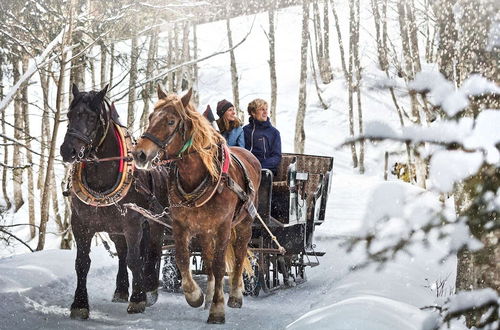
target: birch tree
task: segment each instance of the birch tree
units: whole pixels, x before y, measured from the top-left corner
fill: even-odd
[[[237,117],[241,120],[243,120],[244,114],[241,110],[239,102],[239,86],[238,79],[239,81],[238,75],[235,56],[233,48],[233,41],[231,28],[230,24],[230,20],[229,16],[226,20],[226,24],[228,43],[229,48],[231,49],[229,53],[230,61],[231,80],[233,100],[233,104],[237,113]]]
[[[304,125],[307,101],[306,95],[307,91],[307,54],[309,34],[309,0],[303,0],[302,11],[303,15],[302,24],[301,49],[300,80],[299,81],[299,92],[298,109],[296,117],[295,135],[294,142],[294,153],[304,153],[305,139],[305,132]]]
[[[274,126],[276,126],[277,87],[276,60],[276,54],[275,26],[276,0],[272,0],[274,1],[270,1],[270,7],[268,11],[269,31],[266,35],[268,39],[269,43],[269,70],[270,74],[271,94],[270,109],[269,109],[271,116],[271,121]]]
[[[137,65],[139,55],[138,42],[137,36],[133,36],[131,41],[130,58],[129,82],[128,99],[127,124],[128,127],[133,128],[135,114],[136,90],[137,76]]]
[[[27,169],[28,191],[27,197],[28,199],[28,218],[30,226],[30,235],[31,239],[35,238],[35,208],[34,197],[35,193],[34,188],[34,184],[33,165],[34,167],[32,152],[26,152]],[[28,85],[25,85],[21,92],[22,96],[22,114],[23,122],[24,126],[25,144],[31,150],[30,124],[28,107],[29,103],[28,92]],[[24,74],[28,71],[28,59],[27,55],[24,55],[22,61],[22,68]]]

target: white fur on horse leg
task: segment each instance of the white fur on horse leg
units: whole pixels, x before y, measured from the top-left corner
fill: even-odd
[[[221,324],[225,323],[225,322],[224,301],[216,303],[212,303],[209,314],[209,319],[208,317],[207,323],[216,324]]]
[[[146,307],[149,307],[153,305],[157,302],[158,298],[158,291],[156,288],[156,290],[148,292],[146,292]]]
[[[242,307],[243,297],[243,281],[241,275],[236,286],[233,286],[233,279],[234,278],[230,277],[230,290],[228,302],[228,307],[235,308],[240,308]]]
[[[205,299],[205,305],[204,309],[209,309],[211,305],[213,299],[215,287],[215,280],[214,276],[210,276],[207,282],[207,291]]]
[[[186,300],[191,307],[199,307],[203,304],[204,300],[204,296],[202,291],[198,285],[192,278],[184,280],[184,277],[182,280],[182,285],[185,297]]]

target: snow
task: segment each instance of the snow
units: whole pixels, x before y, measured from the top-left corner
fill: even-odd
[[[448,309],[449,313],[454,313],[458,311],[466,309],[470,309],[476,306],[483,306],[489,303],[500,301],[500,297],[496,291],[490,288],[481,289],[472,291],[465,291],[459,292],[454,296],[449,298],[449,300],[446,306]]]
[[[479,152],[470,153],[458,150],[453,151],[444,151],[436,152],[431,159],[430,166],[429,178],[435,188],[442,192],[449,192],[453,189],[454,183],[463,180],[476,173],[479,169],[483,162],[483,155]]]
[[[0,313],[0,328],[11,329],[55,328],[70,329],[121,329],[126,328],[153,329],[257,329],[420,329],[436,320],[433,315],[421,308],[442,301],[446,293],[438,293],[436,283],[444,282],[448,292],[453,292],[456,273],[456,256],[448,254],[464,242],[469,243],[470,233],[462,226],[453,227],[449,239],[439,239],[433,235],[425,242],[421,233],[415,233],[421,240],[380,269],[373,265],[356,267],[365,262],[366,252],[363,245],[355,247],[351,253],[345,252],[347,239],[375,231],[381,233],[384,239],[373,246],[374,252],[405,237],[422,224],[431,222],[439,211],[451,222],[455,221],[452,199],[445,200],[446,208],[442,210],[439,195],[396,180],[383,181],[383,156],[386,150],[401,152],[400,143],[383,142],[366,145],[366,175],[357,175],[352,168],[349,148],[337,149],[348,134],[346,98],[346,85],[339,67],[334,67],[334,82],[321,88],[323,97],[330,107],[323,111],[318,104],[313,80],[308,81],[308,105],[305,125],[306,137],[305,153],[333,156],[335,160],[331,193],[327,205],[327,217],[324,223],[315,229],[316,251],[327,251],[319,266],[307,269],[308,282],[298,286],[257,297],[245,297],[243,309],[226,309],[226,325],[210,327],[205,322],[208,314],[206,310],[189,308],[182,294],[160,293],[159,301],[140,315],[127,315],[125,305],[111,303],[118,261],[111,258],[103,248],[93,243],[88,285],[91,314],[89,320],[83,322],[69,319],[69,310],[76,284],[74,268],[75,251],[58,250],[58,235],[48,235],[46,251],[24,254],[25,248],[14,245],[0,250],[0,300],[4,307]],[[498,161],[498,152],[491,141],[499,141],[498,111],[483,111],[475,122],[465,118],[452,122],[436,122],[427,127],[401,127],[390,96],[385,87],[404,87],[402,79],[389,78],[374,66],[372,59],[364,57],[362,93],[366,136],[378,136],[423,141],[430,138],[442,142],[456,141],[468,148],[477,148],[486,152],[437,151],[431,162],[431,182],[438,192],[449,192],[455,181],[463,179],[477,171],[484,157],[492,164]],[[298,88],[301,8],[293,7],[278,12],[277,23],[278,102],[277,126],[281,133],[284,152],[292,152]],[[267,26],[267,14],[256,15],[254,29],[245,42],[235,50],[240,84],[241,106],[244,111],[249,101],[257,97],[269,99],[267,39],[258,26]],[[468,101],[466,95],[479,95],[485,92],[498,92],[498,87],[478,77],[471,77],[458,90],[429,65],[428,70],[416,76],[409,86],[415,90],[427,91],[430,102],[442,105],[450,117],[459,112]],[[199,93],[201,109],[231,95],[231,85],[227,54],[200,63]],[[200,57],[227,49],[225,21],[201,25],[198,30]],[[231,23],[235,43],[244,37],[253,22],[254,16],[234,18]],[[6,214],[5,222],[24,223],[28,217],[25,205],[17,214]],[[339,3],[337,8],[342,29],[347,29],[347,3]],[[373,41],[368,33],[360,37],[367,52],[374,52]],[[335,37],[330,37],[332,58],[339,55]],[[500,192],[490,198],[492,207],[500,208]],[[124,99],[116,104],[123,118],[127,107]],[[408,99],[398,94],[398,101],[407,109]],[[460,323],[452,323],[452,329],[464,329]],[[27,240],[27,233],[20,230],[16,234]],[[57,179],[62,180],[61,169],[57,168]],[[125,74],[116,66],[118,78]],[[126,79],[117,90],[127,87]],[[37,240],[29,242],[32,247]]]

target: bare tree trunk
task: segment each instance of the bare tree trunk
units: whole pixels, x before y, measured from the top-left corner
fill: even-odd
[[[354,107],[353,103],[354,85],[353,79],[354,71],[354,55],[353,51],[355,46],[355,30],[356,26],[355,9],[355,5],[353,1],[349,1],[350,15],[350,20],[349,53],[349,67],[347,76],[348,90],[348,102],[349,124],[349,132],[351,137],[354,137],[355,133],[354,124]],[[351,144],[351,152],[353,163],[353,167],[356,168],[358,167],[358,159],[357,154],[356,145],[353,141]]]
[[[138,40],[136,35],[132,39],[130,56],[131,60],[130,65],[129,84],[128,101],[127,124],[128,128],[133,130],[135,114],[136,91],[137,75],[138,49],[138,44],[137,46]]]
[[[299,96],[298,109],[296,119],[296,123],[294,143],[294,151],[297,153],[304,153],[305,139],[305,133],[304,126],[306,107],[306,97],[307,87],[306,83],[307,79],[307,51],[309,35],[309,30],[308,26],[309,20],[309,0],[304,0],[302,8],[303,13],[302,30],[301,53],[301,65],[299,87]]]
[[[314,33],[316,49],[316,55],[317,61],[319,64],[322,60],[323,54],[323,39],[321,33],[322,28],[321,27],[321,21],[319,11],[318,0],[312,0],[313,16],[313,21]]]
[[[321,91],[319,87],[317,76],[317,74],[314,61],[314,54],[312,44],[313,44],[311,39],[309,35],[309,46],[311,62],[312,75],[314,80],[315,86],[317,93],[318,99],[321,105],[324,110],[328,109],[328,106],[324,101],[321,95]]]
[[[411,48],[412,61],[414,66],[414,74],[421,71],[421,64],[419,51],[418,38],[418,29],[415,16],[415,5],[414,0],[406,1],[407,22],[408,20],[410,42]]]
[[[14,211],[17,212],[22,206],[24,202],[22,191],[23,175],[23,170],[19,168],[21,164],[22,159],[20,151],[20,146],[17,144],[15,144],[13,154],[13,165],[14,201]],[[22,106],[20,97],[19,92],[16,92],[14,103],[14,138],[19,142],[22,138],[21,132],[23,128]],[[13,70],[13,77],[15,83],[20,79],[19,61],[17,57],[12,60]]]
[[[193,101],[197,107],[199,104],[198,74],[198,63],[194,63],[192,69],[193,67]],[[198,49],[197,30],[197,26],[198,25],[194,24],[192,25],[193,29],[193,58],[196,59],[198,58]]]
[[[95,63],[93,56],[90,56],[88,59],[89,66],[91,79],[91,89],[93,89],[93,90],[98,88],[96,84],[96,78]]]
[[[54,212],[54,218],[60,232],[64,230],[62,223],[62,219],[61,214],[59,207],[57,188],[54,172],[52,170],[52,176],[50,184],[52,185],[51,191],[52,205]]]
[[[439,32],[438,61],[441,73],[449,80],[455,81],[455,76],[454,72],[455,72],[456,55],[455,44],[457,40],[457,32],[455,28],[455,16],[453,10],[457,0],[438,0],[433,2],[433,10],[435,14],[437,22],[437,28]]]
[[[335,22],[335,26],[336,28],[339,45],[341,62],[345,80],[348,82],[348,73],[345,58],[344,48],[343,45],[343,41],[340,28],[339,23],[338,17],[336,12],[334,0],[331,0],[331,4],[332,12]]]
[[[412,52],[410,37],[411,32],[409,31],[408,24],[411,24],[412,15],[409,11],[404,0],[399,0],[397,4],[402,45],[404,61],[404,77],[406,81],[413,79],[416,68],[420,68],[420,64],[414,62],[414,61],[418,55],[414,56]],[[419,157],[414,153],[417,183],[420,187],[425,188],[426,184],[425,182],[427,174],[427,166],[424,160]],[[420,108],[416,94],[413,90],[409,92],[412,111],[411,111],[414,123],[421,124]],[[414,46],[418,48],[418,40]]]
[[[386,24],[382,20],[378,4],[378,0],[371,0],[372,8],[373,15],[375,23],[376,38],[379,63],[380,68],[387,73],[388,67],[388,60],[387,55],[386,44],[384,44],[384,40],[386,40],[386,31],[383,30],[383,24]],[[386,0],[383,0],[382,12],[385,18]]]
[[[49,79],[49,73],[51,69],[50,63],[46,71],[39,71],[39,75],[40,79],[43,98],[43,112],[41,124],[41,144],[39,168],[37,183],[37,189],[43,192],[43,182],[45,174],[46,166],[47,161],[45,156],[48,151],[49,140],[50,132],[50,124],[49,115],[51,110],[49,104],[49,90],[50,86]]]
[[[169,67],[173,67],[175,64],[175,60],[176,56],[175,51],[176,47],[177,47],[174,39],[174,35],[176,34],[175,24],[174,29],[170,28],[168,34],[168,44],[167,65]],[[175,72],[172,72],[168,74],[167,81],[168,85],[167,90],[170,92],[175,92],[175,87],[174,82]]]
[[[182,41],[178,39],[180,35],[179,28],[179,24],[175,24],[174,35],[174,40],[175,48],[177,51],[175,53],[176,57],[175,58],[176,62],[174,63],[178,64],[182,63],[184,56],[182,44]],[[174,92],[176,93],[180,93],[182,89],[182,79],[183,71],[184,67],[180,67],[175,73]]]
[[[271,120],[272,124],[276,127],[277,115],[276,113],[277,109],[277,84],[276,61],[276,57],[275,22],[276,2],[275,0],[270,3],[271,7],[268,12],[269,28],[268,38],[269,44],[269,66],[270,70],[271,96],[270,108]]]
[[[111,89],[113,86],[114,65],[114,43],[112,43],[110,47],[110,55],[109,74],[109,85]]]
[[[230,24],[230,18],[226,18],[226,24],[228,41],[228,45],[231,50],[229,54],[230,58],[231,78],[232,84],[233,104],[236,110],[237,116],[240,120],[244,120],[244,113],[241,111],[239,103],[239,89],[238,76],[235,57],[234,53],[233,46],[232,34]]]
[[[64,220],[62,226],[63,230],[61,240],[60,249],[71,249],[71,243],[73,238],[71,228],[70,218],[71,214],[71,207],[69,198],[64,198]],[[65,171],[64,178],[70,179],[68,175],[70,170],[71,166],[65,166]],[[66,183],[63,179],[61,182],[61,190],[64,190],[66,186]]]
[[[7,175],[8,169],[2,165],[2,191],[4,199],[6,204],[6,208],[9,209],[13,206],[8,196],[7,189]],[[0,99],[4,99],[3,82],[3,69],[2,67],[4,63],[4,57],[0,55]],[[3,162],[6,166],[8,163],[8,152],[9,150],[7,144],[7,140],[3,139],[4,146],[3,147]],[[5,111],[0,111],[1,121],[2,134],[6,135],[5,115]]]
[[[34,193],[33,158],[31,152],[27,150],[26,153],[27,164],[31,166],[27,168],[28,190],[28,201],[29,211],[28,209],[30,228],[30,235],[31,239],[35,238],[35,216]],[[22,116],[24,120],[24,124],[25,144],[31,150],[30,134],[30,130],[28,94],[28,84],[26,84],[22,90]],[[29,60],[27,56],[23,56],[22,63],[22,69],[24,74],[28,69]]]
[[[148,123],[149,109],[149,104],[151,100],[151,96],[154,90],[153,82],[148,82],[144,87],[141,93],[144,105],[142,113],[140,120],[140,131],[147,127]],[[151,33],[149,44],[148,57],[146,67],[146,77],[152,76],[154,65],[156,58],[158,43],[158,31],[156,30]]]
[[[49,216],[49,207],[48,207],[51,189],[50,185],[55,157],[55,151],[57,147],[57,137],[59,128],[61,112],[61,104],[64,86],[64,82],[66,62],[66,45],[71,41],[74,10],[74,0],[71,0],[69,6],[69,28],[61,43],[61,48],[60,69],[56,95],[56,107],[54,115],[54,124],[48,157],[48,161],[44,188],[43,190],[41,204],[41,214],[38,244],[36,250],[38,251],[43,250],[45,243],[46,228]]]
[[[356,82],[355,89],[357,97],[358,123],[359,135],[363,135],[364,131],[363,126],[363,121],[361,101],[361,94],[360,90],[361,78],[361,67],[359,55],[360,27],[360,0],[355,0],[354,4],[355,6],[355,28],[354,32],[350,32],[355,34],[354,43],[351,47],[353,47],[353,60],[356,73]],[[365,143],[363,139],[359,146],[360,150],[359,159],[359,170],[360,174],[364,174],[365,170],[364,163],[364,155]]]
[[[330,28],[329,20],[328,1],[324,1],[323,8],[323,53],[322,62],[319,63],[321,76],[323,84],[327,84],[331,82],[333,78],[332,68],[331,68],[329,44],[330,44],[329,38]]]
[[[103,41],[100,44],[100,87],[102,90],[105,86],[107,81],[107,65],[108,67],[107,58],[107,50],[105,45]]]

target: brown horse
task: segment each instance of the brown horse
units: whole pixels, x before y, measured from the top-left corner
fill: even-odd
[[[204,302],[203,292],[192,277],[189,261],[190,254],[189,247],[191,238],[196,236],[202,249],[202,255],[208,280],[205,308],[211,307],[207,323],[225,323],[223,283],[227,261],[230,287],[228,307],[238,308],[242,307],[243,287],[242,272],[245,265],[249,265],[247,254],[248,243],[251,237],[253,203],[257,203],[257,192],[260,182],[261,163],[248,151],[239,147],[227,148],[223,137],[210,126],[209,122],[196,111],[190,102],[191,90],[181,98],[172,94],[167,96],[159,86],[158,93],[159,100],[155,106],[154,112],[150,115],[148,128],[137,144],[133,154],[137,167],[148,168],[158,159],[168,159],[172,164],[167,184],[169,188],[170,214],[173,221],[173,232],[175,243],[176,261],[182,277],[182,287],[188,304],[193,307],[200,307]]]
[[[144,208],[155,207],[150,202],[156,198],[155,192],[159,196],[158,205],[167,203],[166,188],[160,184],[166,182],[166,171],[160,168],[150,171],[134,171],[132,162],[123,159],[132,145],[131,137],[119,123],[117,111],[105,101],[107,86],[101,91],[80,92],[73,84],[73,98],[68,113],[68,129],[61,147],[61,154],[64,161],[73,164],[71,199],[71,224],[77,247],[75,266],[77,277],[77,287],[71,309],[71,318],[85,319],[89,318],[89,305],[86,284],[91,261],[89,255],[92,238],[96,232],[108,232],[115,245],[119,261],[119,265],[113,302],[129,302],[129,283],[127,265],[131,270],[133,278],[131,295],[127,311],[133,313],[144,312],[146,305],[151,305],[157,300],[163,228],[158,224],[153,222],[149,224],[141,214],[124,209],[124,203],[133,203]],[[152,188],[151,181],[155,178],[164,176],[165,180],[156,180],[158,184]]]

